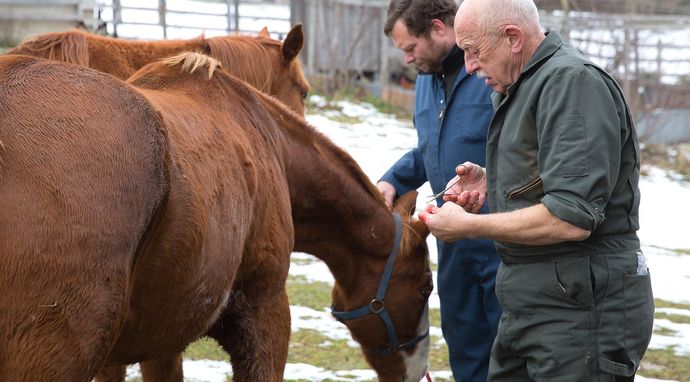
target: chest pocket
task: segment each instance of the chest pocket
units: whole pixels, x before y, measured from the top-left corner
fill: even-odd
[[[504,192],[506,199],[506,203],[509,210],[513,210],[528,207],[536,204],[544,197],[544,187],[542,178],[538,177],[522,183],[515,187],[511,187]]]
[[[453,135],[458,143],[478,143],[486,141],[488,127],[493,114],[493,106],[489,103],[481,103],[477,104],[460,104],[450,120],[444,121],[453,132]]]

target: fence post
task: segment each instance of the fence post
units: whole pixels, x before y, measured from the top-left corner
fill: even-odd
[[[311,75],[315,75],[315,64],[314,59],[316,46],[317,34],[316,30],[318,29],[317,24],[316,10],[316,6],[321,6],[320,3],[315,6],[314,2],[316,2],[319,0],[305,0],[305,4],[308,10],[308,17],[309,23],[307,39],[308,48],[307,53],[307,72]]]
[[[232,23],[233,18],[231,10],[232,8],[233,0],[226,0],[227,11],[226,12],[226,19],[227,19],[226,23],[227,23],[226,27],[226,31],[229,35],[233,30]]]
[[[167,39],[167,35],[166,10],[166,0],[159,0],[159,7],[158,5],[159,11],[159,24],[161,25],[163,32],[163,39]]]
[[[240,23],[239,25],[240,19],[239,4],[239,0],[234,0],[234,7],[235,31],[239,33],[240,29]]]
[[[570,9],[568,0],[561,0],[561,4],[563,12],[563,15],[561,29],[561,33],[564,39],[568,43],[570,43],[570,27],[569,23]]]
[[[382,87],[381,91],[383,96],[383,90],[389,83],[389,69],[388,62],[389,64],[388,43],[388,38],[382,30],[376,32],[380,33],[381,38],[380,61],[380,66],[379,81]],[[381,15],[381,26],[385,25],[387,13],[386,7],[381,7],[379,8]]]
[[[112,0],[113,10],[113,33],[114,37],[118,37],[118,31],[117,33],[118,26],[122,21],[122,17],[121,12],[122,10],[120,0]]]
[[[657,55],[656,62],[657,70],[659,78],[659,82],[661,80],[662,70],[662,51],[663,47],[661,39],[657,39]]]
[[[624,74],[623,91],[633,114],[637,113],[636,101],[637,97],[637,90],[633,83],[634,73],[631,73],[631,54],[637,50],[636,32],[637,30],[633,20],[634,16],[637,12],[637,0],[626,0],[626,13],[624,27],[624,55],[623,60],[625,69]]]

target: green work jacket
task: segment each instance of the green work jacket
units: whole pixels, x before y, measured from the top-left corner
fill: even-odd
[[[488,132],[486,167],[489,205],[493,212],[508,212],[542,203],[558,218],[592,232],[590,238],[581,242],[567,242],[544,246],[528,246],[497,242],[496,247],[504,262],[534,262],[572,254],[608,253],[640,246],[637,236],[639,199],[639,146],[631,115],[621,90],[612,78],[573,48],[565,44],[557,33],[550,31],[518,78],[507,90],[507,95],[493,93],[495,113]]]

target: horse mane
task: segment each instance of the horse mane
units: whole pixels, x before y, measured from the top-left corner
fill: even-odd
[[[303,124],[307,127],[303,130],[308,130],[314,135],[314,139],[320,147],[325,147],[329,149],[330,153],[336,157],[339,163],[343,164],[350,174],[354,176],[356,181],[382,206],[387,208],[382,195],[351,155],[334,143],[323,134],[307,123]]]
[[[72,63],[84,66],[89,66],[89,62],[88,43],[86,34],[75,29],[64,32],[52,32],[43,34],[28,38],[19,45],[7,51],[8,54],[25,54]]]
[[[273,109],[272,113],[281,119],[287,121],[282,127],[293,137],[313,147],[318,151],[325,155],[334,157],[334,161],[343,165],[346,171],[352,175],[357,183],[381,205],[387,208],[382,195],[358,164],[346,151],[337,145],[314,127],[305,121],[304,117],[296,113],[274,97],[265,93],[257,92],[266,102],[269,107]]]
[[[208,79],[211,79],[217,68],[223,65],[215,58],[196,52],[185,52],[180,54],[161,60],[162,63],[170,67],[174,67],[179,66],[183,72],[194,73],[198,68],[206,69],[208,74]]]
[[[282,45],[279,41],[267,38],[261,38],[246,36],[222,36],[210,38],[205,40],[209,50],[207,53],[216,58],[220,61],[225,69],[232,73],[243,73],[243,77],[248,83],[255,84],[261,84],[256,86],[260,91],[268,93],[271,89],[271,85],[273,78],[273,73],[272,69],[275,63],[271,61],[269,54],[257,54],[256,51],[266,52],[270,49],[276,49],[279,53]],[[238,60],[237,57],[243,57],[247,59]]]

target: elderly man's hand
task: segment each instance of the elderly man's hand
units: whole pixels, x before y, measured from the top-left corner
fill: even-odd
[[[462,208],[454,203],[446,202],[440,207],[431,204],[427,206],[425,210],[419,213],[419,219],[427,225],[431,233],[437,238],[443,241],[448,242],[464,239],[472,237],[471,230],[473,226],[471,223],[472,216]]]
[[[443,200],[452,202],[464,208],[466,212],[478,213],[486,201],[486,195],[487,189],[485,173],[482,167],[476,164],[470,162],[466,162],[456,167],[456,172],[457,176],[450,180],[447,186],[450,187],[443,195]]]

